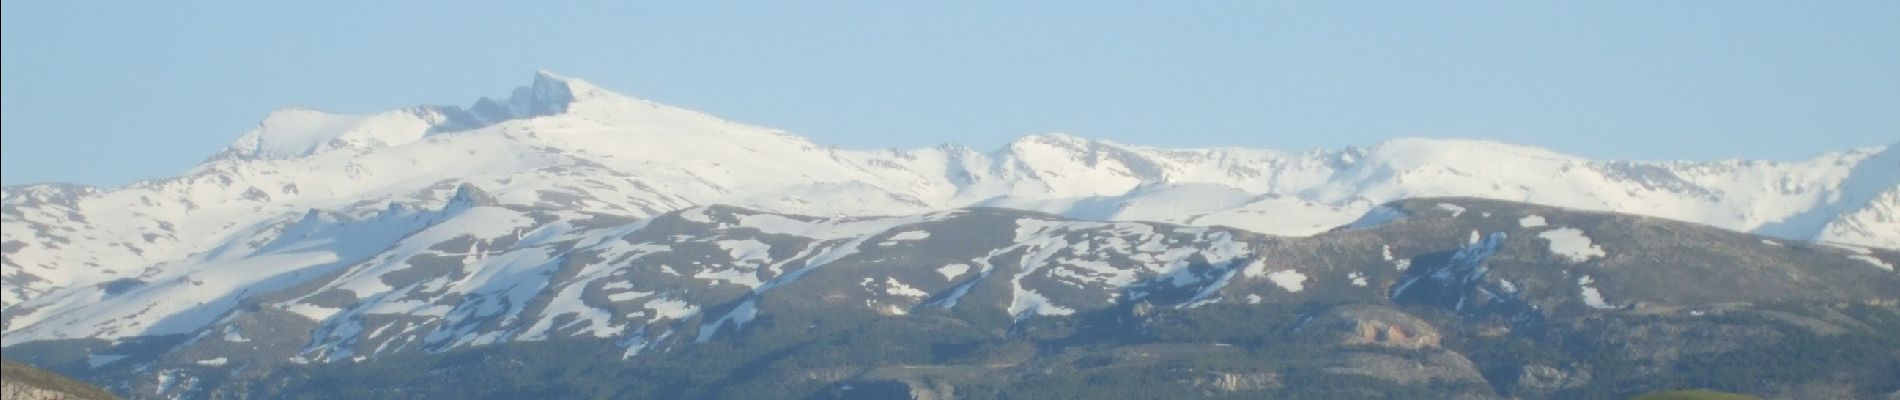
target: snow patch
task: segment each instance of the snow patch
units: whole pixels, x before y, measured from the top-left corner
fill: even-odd
[[[340,312],[341,309],[323,307],[305,303],[296,303],[283,308],[287,311],[304,317],[312,321],[323,321]]]
[[[648,301],[643,307],[655,312],[655,319],[672,319],[677,320],[696,315],[699,311],[699,307],[682,300],[674,299],[669,297]]]
[[[1561,228],[1539,233],[1538,236],[1550,242],[1549,251],[1563,257],[1573,263],[1580,263],[1588,260],[1593,257],[1602,257],[1607,254],[1601,247],[1593,244],[1590,238],[1584,235],[1583,231],[1573,228]]]
[[[937,269],[937,272],[943,275],[948,280],[952,280],[970,270],[970,265],[959,263],[945,265]]]
[[[889,237],[888,240],[893,241],[904,241],[921,240],[930,237],[930,232],[926,231],[918,230],[916,231],[906,231],[895,234]]]
[[[1446,203],[1440,203],[1436,205],[1439,208],[1452,212],[1452,217],[1457,217],[1467,210],[1465,208],[1454,204]]]
[[[738,261],[756,261],[769,260],[771,247],[765,243],[755,240],[722,240],[715,243],[721,248],[727,251],[732,259]]]
[[[1074,313],[1074,309],[1057,305],[1039,293],[1019,286],[1012,291],[1012,301],[1008,311],[1019,321],[1033,315],[1070,315]]]
[[[693,275],[694,278],[711,280],[719,282],[744,286],[748,288],[758,288],[764,283],[758,276],[756,271],[746,268],[731,267],[715,270],[709,269],[698,272]]]
[[[1252,278],[1263,276],[1266,272],[1266,266],[1264,262],[1260,260],[1255,260],[1242,269],[1243,277]]]
[[[1578,278],[1578,284],[1580,288],[1580,293],[1585,304],[1590,307],[1598,309],[1614,309],[1619,307],[1617,307],[1606,302],[1604,298],[1598,290],[1592,286],[1593,280],[1590,276],[1586,275]]]
[[[1863,261],[1881,269],[1889,271],[1895,271],[1895,266],[1882,260],[1870,255],[1858,254],[1849,256],[1851,258]]]
[[[651,296],[654,292],[630,291],[614,293],[608,295],[607,297],[610,302],[622,302],[634,300]]]
[[[1267,275],[1268,278],[1277,285],[1290,292],[1299,292],[1303,290],[1303,282],[1307,280],[1307,276],[1299,272],[1291,270],[1279,270]]]
[[[887,277],[885,283],[886,285],[885,292],[890,295],[895,295],[919,298],[926,297],[928,293],[915,288],[893,278]]]
[[[1544,217],[1537,215],[1531,215],[1519,219],[1519,225],[1524,228],[1530,228],[1546,226],[1547,222]]]

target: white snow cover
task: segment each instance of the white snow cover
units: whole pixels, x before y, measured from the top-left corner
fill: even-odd
[[[1884,261],[1869,255],[1852,255],[1851,258],[1857,259],[1868,263],[1876,267],[1889,271],[1895,270],[1895,266]]]
[[[962,275],[970,270],[970,266],[968,264],[956,263],[942,266],[936,270],[948,280],[953,280]]]
[[[1029,135],[989,152],[953,145],[907,150],[841,150],[773,129],[750,126],[611,92],[583,81],[542,72],[512,97],[495,101],[493,108],[417,107],[361,116],[292,109],[271,114],[221,152],[180,175],[111,188],[48,184],[0,188],[1,308],[5,310],[7,344],[35,338],[108,337],[185,332],[210,323],[252,294],[330,273],[345,274],[329,290],[361,296],[389,294],[373,308],[348,311],[300,301],[283,307],[341,333],[367,313],[474,316],[519,313],[525,297],[547,287],[548,272],[561,264],[555,244],[576,239],[596,244],[620,236],[572,237],[573,225],[533,222],[512,208],[465,205],[446,212],[462,182],[487,191],[497,205],[641,219],[681,209],[688,220],[711,221],[709,204],[726,204],[825,219],[758,214],[716,224],[835,241],[810,254],[814,266],[855,254],[864,238],[971,206],[1013,207],[1104,221],[1143,219],[1192,225],[1219,224],[1270,234],[1308,235],[1350,223],[1362,227],[1397,221],[1405,215],[1380,203],[1421,196],[1468,196],[1651,215],[1800,240],[1819,239],[1900,249],[1900,149],[1890,146],[1827,153],[1804,161],[1621,162],[1588,160],[1536,148],[1473,140],[1393,139],[1364,148],[1295,152],[1242,148],[1174,149],[1130,145],[1057,134]],[[417,256],[459,260],[472,268],[462,281],[425,282],[423,289],[490,295],[497,299],[461,310],[402,300],[379,277],[406,269]],[[645,302],[641,310],[670,319],[693,315],[699,308],[684,301],[611,289],[603,294],[613,301]],[[557,311],[599,333],[638,327],[608,325],[599,311],[564,300]],[[730,265],[705,277],[765,290],[773,284]],[[1580,233],[1552,251],[1586,259],[1604,255]],[[739,241],[719,244],[737,261],[762,258],[763,243]],[[1059,244],[1136,251],[1165,246],[1153,241],[1130,240],[1116,244]],[[1075,274],[1104,270],[1089,260],[1067,262],[1052,255],[1045,259]],[[428,248],[464,235],[479,237],[475,247],[450,251]],[[1143,254],[1144,261],[1169,269],[1186,254]],[[617,258],[668,251],[665,244],[626,247]],[[1061,311],[1021,292],[1021,310]],[[974,260],[956,275],[988,274],[994,267]],[[480,247],[498,237],[521,241],[513,250]],[[561,287],[563,300],[584,298],[583,286]],[[1127,277],[1104,275],[1101,282],[1119,282]]]
[[[891,236],[887,240],[896,241],[907,241],[927,239],[931,234],[926,231],[906,231]]]
[[[1580,230],[1573,228],[1559,228],[1540,233],[1536,236],[1549,241],[1549,250],[1554,254],[1561,256],[1571,262],[1576,263],[1584,262],[1594,257],[1602,257],[1607,254],[1602,247],[1596,245]]]
[[[1299,292],[1303,290],[1303,284],[1307,277],[1303,274],[1299,272],[1291,270],[1278,270],[1266,275],[1272,282],[1290,292]]]
[[[885,293],[891,295],[921,298],[928,296],[929,293],[922,291],[893,278],[886,278],[885,285]]]
[[[1600,309],[1613,309],[1617,307],[1606,302],[1598,289],[1592,286],[1593,280],[1591,277],[1586,275],[1579,278],[1578,283],[1580,290],[1580,294],[1585,304],[1590,307]]]
[[[668,297],[649,301],[643,307],[653,311],[658,318],[677,319],[681,319],[695,315],[699,312],[699,307],[686,302]]]
[[[1519,226],[1526,228],[1530,228],[1546,226],[1548,222],[1541,216],[1535,215],[1531,215],[1519,219]]]

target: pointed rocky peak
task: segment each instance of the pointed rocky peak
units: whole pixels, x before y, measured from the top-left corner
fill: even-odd
[[[564,77],[545,71],[538,71],[530,86],[516,88],[509,100],[510,111],[517,118],[536,116],[556,115],[567,111],[569,105],[575,102],[575,85],[585,89],[592,86],[580,81]]]
[[[576,100],[576,91],[583,93],[600,92],[598,88],[579,80],[558,75],[544,70],[538,72],[530,85],[516,88],[508,98],[500,100],[484,97],[466,110],[476,118],[478,126],[484,126],[508,120],[554,115],[565,113]]]
[[[466,183],[462,183],[457,188],[454,194],[450,199],[445,207],[445,210],[455,210],[472,208],[477,207],[485,207],[498,206],[499,202],[491,195],[472,184]]]

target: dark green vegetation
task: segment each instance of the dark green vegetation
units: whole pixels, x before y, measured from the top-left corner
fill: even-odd
[[[569,339],[455,350],[439,354],[407,353],[370,362],[278,367],[259,379],[224,383],[219,392],[249,398],[463,398],[468,399],[593,398],[908,398],[915,395],[976,399],[1102,398],[1107,399],[1237,398],[1349,399],[1354,398],[1624,398],[1664,387],[1708,387],[1785,399],[1804,392],[1837,393],[1850,398],[1879,398],[1900,389],[1896,326],[1872,325],[1833,335],[1815,334],[1798,325],[1774,321],[1760,310],[1734,310],[1715,318],[1634,316],[1597,319],[1592,324],[1631,324],[1641,331],[1680,330],[1643,339],[1654,342],[1676,342],[1674,360],[1653,352],[1600,348],[1600,330],[1553,328],[1536,337],[1514,334],[1490,336],[1479,329],[1436,329],[1431,326],[1470,323],[1461,317],[1429,309],[1396,309],[1373,305],[1302,306],[1264,305],[1210,305],[1192,309],[1159,308],[1137,317],[1132,307],[1072,317],[1049,318],[1011,333],[988,332],[941,315],[892,320],[869,315],[789,315],[737,340],[711,342],[623,360],[612,342]],[[1821,306],[1815,313],[1839,312],[1863,323],[1900,319],[1900,312],[1889,306]],[[1409,342],[1390,335],[1357,336],[1364,325],[1397,326],[1430,320]],[[1753,329],[1780,340],[1753,346],[1717,332]],[[1706,347],[1735,346],[1732,350],[1699,354]],[[807,320],[835,328],[806,329]],[[1326,318],[1352,326],[1316,324]]]
[[[1720,392],[1707,390],[1672,390],[1645,394],[1632,398],[1632,400],[1755,400],[1757,397],[1740,394]]]
[[[0,396],[7,400],[22,399],[57,398],[76,399],[96,400],[117,399],[113,395],[95,386],[69,378],[65,376],[8,360],[0,360]]]
[[[528,398],[833,399],[880,398],[1040,399],[1045,398],[1164,399],[1178,398],[1398,399],[1619,399],[1681,388],[1705,388],[1769,398],[1890,398],[1900,389],[1900,275],[1854,257],[1853,249],[1780,241],[1666,220],[1468,199],[1427,199],[1395,203],[1409,217],[1373,227],[1340,230],[1310,238],[1277,238],[1233,232],[1272,271],[1295,271],[1304,277],[1297,290],[1270,277],[1229,268],[1226,286],[1170,288],[1139,282],[1128,287],[1156,289],[1134,301],[1131,289],[1080,288],[1043,293],[1077,307],[1072,315],[1011,316],[1011,276],[1027,249],[991,256],[995,274],[926,286],[938,265],[968,260],[962,245],[979,254],[1004,245],[1021,211],[978,210],[929,228],[932,238],[959,238],[951,244],[870,251],[822,268],[764,297],[743,293],[698,293],[714,303],[629,358],[623,342],[572,336],[425,352],[393,352],[368,360],[302,364],[286,361],[310,336],[236,343],[163,337],[114,345],[83,341],[21,344],[6,349],[35,363],[152,397],[165,383],[192,382],[200,398]],[[896,275],[930,293],[923,303],[894,311],[869,304],[860,294],[866,278]],[[1553,252],[1544,234],[1556,229],[1578,230],[1603,252],[1580,260]],[[104,348],[126,354],[128,345],[182,350],[90,371],[85,357]],[[281,334],[311,329],[279,314],[259,313],[236,319],[246,333],[288,326]],[[747,301],[757,301],[757,318],[743,325],[708,323]],[[263,355],[218,367],[194,363],[243,345]],[[697,229],[685,221],[661,219],[647,235],[665,236]],[[954,287],[969,288],[954,308],[932,305]],[[1866,255],[1895,264],[1895,253],[1874,250]],[[1069,241],[1096,240],[1101,233],[1077,231]],[[1220,275],[1220,266],[1193,265],[1195,273]],[[1534,214],[1547,225],[1526,227],[1520,220]],[[1193,302],[1199,292],[1216,301]]]

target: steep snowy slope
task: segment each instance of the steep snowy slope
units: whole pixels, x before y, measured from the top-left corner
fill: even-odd
[[[1817,239],[1880,247],[1900,247],[1900,222],[1894,221],[1895,187],[1900,187],[1900,151],[1892,147],[1831,153],[1803,162],[1600,162],[1522,146],[1464,140],[1394,139],[1364,149],[1294,152],[1234,148],[1178,150],[1125,145],[1058,134],[1028,135],[996,151],[982,152],[955,145],[913,150],[852,151],[829,148],[781,131],[749,126],[609,92],[585,82],[544,72],[505,100],[484,99],[469,107],[425,106],[365,116],[343,116],[308,110],[277,111],[222,152],[181,176],[108,189],[57,185],[12,186],[4,190],[4,272],[0,294],[7,330],[20,328],[13,307],[64,288],[176,276],[179,266],[199,264],[236,238],[295,223],[310,213],[368,219],[396,205],[410,209],[439,209],[464,182],[486,189],[500,205],[639,218],[700,205],[723,204],[805,215],[906,215],[970,206],[1012,207],[1096,220],[1151,220],[1200,225],[1225,225],[1271,234],[1308,235],[1347,223],[1384,201],[1417,196],[1470,196],[1651,215],[1803,240]]]

